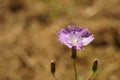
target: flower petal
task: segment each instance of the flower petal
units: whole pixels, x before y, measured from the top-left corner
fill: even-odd
[[[87,28],[85,29],[84,29],[80,32],[82,37],[86,37],[90,36],[90,33]]]
[[[58,40],[63,44],[64,44],[70,48],[72,47],[72,44],[70,42],[70,38],[68,32],[66,30],[62,29],[59,33],[58,31]]]
[[[82,44],[79,44],[74,47],[78,50],[83,50]]]
[[[93,35],[90,36],[86,38],[83,38],[82,43],[82,45],[86,45],[93,41],[94,39]]]

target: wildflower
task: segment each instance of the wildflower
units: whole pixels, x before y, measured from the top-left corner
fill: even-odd
[[[90,33],[87,28],[85,29],[79,28],[81,27],[68,26],[68,29],[61,29],[58,33],[58,40],[63,44],[70,48],[75,47],[75,49],[79,50],[83,50],[83,46],[87,45],[94,40],[93,34],[90,34]]]

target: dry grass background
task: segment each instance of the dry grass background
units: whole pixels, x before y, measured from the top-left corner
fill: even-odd
[[[57,33],[61,28],[65,28],[69,25],[72,25],[84,27],[88,27],[90,31],[94,34],[95,38],[94,42],[87,46],[86,46],[84,51],[78,51],[77,67],[78,71],[78,76],[79,80],[86,80],[91,73],[91,65],[94,58],[98,58],[99,62],[99,69],[94,80],[120,80],[120,0],[65,0],[0,0],[0,80],[54,80],[50,72],[50,60],[53,59],[56,61],[57,69],[56,76],[61,80],[74,80],[74,76],[72,66],[72,62],[70,58],[70,49],[63,45],[58,42],[57,37]]]

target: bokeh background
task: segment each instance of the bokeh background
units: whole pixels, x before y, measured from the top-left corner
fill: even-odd
[[[74,74],[71,57],[71,50],[65,46],[58,42],[57,36],[57,32],[62,28],[67,28],[68,25],[80,26],[83,28],[88,28],[93,35],[94,33],[95,39],[90,45],[83,47],[86,49],[83,51],[78,51],[77,66],[78,80],[86,80],[91,73],[92,73],[91,68],[92,63],[95,57],[99,60],[99,64],[97,73],[95,74],[95,78],[92,80],[120,80],[120,0],[0,0],[0,80],[55,80],[50,72],[50,62],[52,59],[55,60],[57,69],[56,75],[59,80],[74,80]]]

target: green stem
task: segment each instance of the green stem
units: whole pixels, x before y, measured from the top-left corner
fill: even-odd
[[[57,80],[58,80],[55,75],[54,73],[53,75],[54,79]]]
[[[73,64],[75,75],[75,80],[77,80],[77,72],[76,68],[75,59],[73,59]]]
[[[94,71],[88,78],[87,80],[92,80],[95,73]]]

